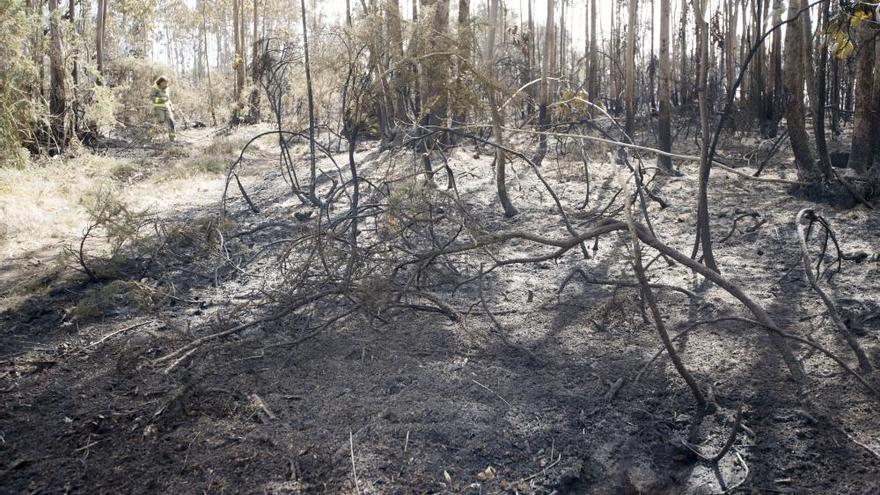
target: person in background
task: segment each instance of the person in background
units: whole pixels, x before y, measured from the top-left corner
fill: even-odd
[[[159,124],[167,126],[169,130],[169,141],[175,141],[175,124],[173,112],[173,106],[170,97],[170,91],[169,89],[170,81],[166,76],[161,76],[156,79],[151,94],[151,100],[154,118],[158,121]]]

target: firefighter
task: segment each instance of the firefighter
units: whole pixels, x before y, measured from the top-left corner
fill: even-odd
[[[170,89],[169,91],[170,80],[164,76],[160,76],[156,81],[151,93],[151,101],[154,118],[160,125],[167,126],[169,130],[169,141],[175,141],[175,124],[173,112],[173,106],[170,97]]]

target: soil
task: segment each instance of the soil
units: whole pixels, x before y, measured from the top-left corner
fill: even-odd
[[[218,260],[189,245],[187,255],[157,263],[138,283],[173,280],[176,296],[150,308],[121,297],[97,318],[72,319],[72,310],[106,284],[49,273],[46,263],[29,263],[33,255],[3,261],[8,288],[46,276],[46,286],[26,293],[5,290],[0,329],[0,493],[271,493],[468,493],[591,494],[646,493],[880,493],[880,417],[875,399],[831,360],[806,345],[793,346],[810,380],[804,390],[796,387],[765,333],[740,322],[722,322],[702,327],[675,341],[685,363],[719,408],[704,416],[665,354],[634,379],[661,346],[655,327],[644,315],[636,289],[585,284],[576,276],[560,291],[563,280],[578,266],[595,278],[634,281],[623,236],[603,236],[589,260],[576,249],[554,262],[503,267],[486,278],[486,302],[506,334],[502,336],[480,307],[476,288],[441,294],[450,305],[470,313],[458,323],[437,312],[402,310],[379,319],[355,318],[304,336],[302,317],[279,319],[206,345],[168,374],[153,361],[197,338],[261,316],[260,291],[279,271],[270,257],[244,271],[212,271]],[[759,301],[785,330],[829,348],[855,367],[855,361],[804,277],[793,221],[798,209],[812,206],[831,223],[845,255],[839,273],[821,283],[837,300],[855,336],[875,365],[880,365],[880,214],[865,207],[823,203],[791,193],[785,185],[746,181],[724,171],[714,171],[710,190],[712,225],[721,272]],[[504,219],[492,190],[490,153],[468,146],[449,157],[463,198],[485,226],[498,230],[522,229],[562,237],[566,233],[551,200],[529,170],[516,163],[510,192],[520,216]],[[235,190],[228,210],[239,233],[274,221],[293,222],[293,214],[309,211],[290,195],[270,150],[250,155],[241,177],[261,213],[253,214]],[[700,297],[694,300],[674,292],[657,292],[669,331],[677,333],[691,321],[750,314],[726,293],[659,258],[651,269],[656,282],[688,288]],[[658,237],[688,253],[693,241],[696,163],[680,163],[682,177],[662,177],[654,187],[670,206],[649,205]],[[168,224],[195,225],[215,214],[222,176],[170,194],[159,187],[149,189]],[[587,190],[577,154],[548,157],[541,170],[572,212]],[[596,161],[590,165],[592,191],[588,209],[571,214],[577,224],[612,199],[621,165]],[[413,167],[411,154],[391,158],[367,142],[357,154],[366,176],[382,179],[395,159],[400,167]],[[682,442],[688,439],[709,457],[731,436],[736,408],[743,407],[743,423],[732,448],[717,465],[699,460]],[[789,157],[779,155],[765,174],[794,180]],[[497,248],[499,257],[546,252],[522,242]],[[267,227],[248,241],[254,251],[285,234]],[[727,143],[724,155],[735,158],[749,151]]]

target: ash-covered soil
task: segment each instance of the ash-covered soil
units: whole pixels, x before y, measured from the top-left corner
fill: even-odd
[[[274,320],[208,344],[167,374],[154,360],[200,337],[268,314],[262,291],[278,281],[277,259],[267,255],[245,268],[217,270],[219,255],[182,242],[176,257],[150,266],[138,283],[151,287],[172,280],[176,295],[148,308],[121,297],[99,316],[77,319],[71,313],[101,286],[68,275],[29,295],[7,294],[0,325],[0,493],[377,493],[506,493],[555,494],[682,493],[880,493],[880,418],[877,401],[830,359],[806,345],[792,344],[811,381],[799,391],[763,331],[739,322],[724,321],[699,327],[675,341],[685,363],[720,407],[704,417],[665,354],[636,377],[661,346],[655,327],[642,308],[637,289],[584,283],[577,275],[560,291],[561,284],[576,267],[596,279],[633,281],[626,238],[614,232],[589,245],[590,260],[575,248],[556,261],[500,267],[485,277],[485,300],[505,335],[487,317],[474,284],[441,295],[465,316],[457,323],[441,313],[402,307],[379,318],[355,317],[306,335],[308,314]],[[812,206],[831,223],[847,260],[824,286],[837,300],[854,335],[876,365],[880,365],[880,214],[865,207],[846,208],[793,195],[785,185],[747,181],[716,169],[711,180],[711,223],[721,272],[761,303],[784,330],[831,349],[855,368],[855,361],[803,274],[794,221],[798,209]],[[449,156],[463,202],[488,230],[524,230],[562,238],[567,234],[551,200],[531,171],[519,162],[510,175],[510,191],[520,216],[504,219],[494,195],[490,153],[468,145]],[[233,186],[229,211],[241,245],[254,250],[309,229],[315,219],[294,219],[309,210],[292,197],[270,152],[262,151],[247,161],[241,179],[261,212],[252,214]],[[731,315],[751,316],[731,296],[681,267],[658,258],[651,267],[652,281],[687,288],[697,296],[658,290],[660,309],[672,334],[693,322]],[[593,149],[589,205],[580,211],[587,190],[577,153],[548,157],[541,170],[580,229],[617,193],[619,169],[601,149]],[[682,177],[658,177],[652,185],[669,207],[649,201],[654,228],[661,240],[689,254],[695,225],[696,163],[680,163]],[[371,144],[358,151],[364,175],[376,181],[417,169],[412,154],[379,154]],[[736,408],[743,407],[742,426],[731,449],[717,466],[699,460],[681,441],[691,438],[708,457],[720,449],[732,432]],[[212,206],[162,213],[167,222],[193,226],[217,212]],[[492,249],[501,259],[548,251],[521,241]],[[777,156],[767,175],[795,179],[788,157]],[[43,268],[18,264],[8,277],[31,279],[41,276]],[[744,153],[728,145],[728,157]],[[880,387],[876,372],[867,381]],[[826,268],[837,253],[829,249]]]

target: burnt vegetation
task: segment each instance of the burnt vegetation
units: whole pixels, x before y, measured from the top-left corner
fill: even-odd
[[[77,156],[95,157],[111,184],[78,198],[86,219],[81,234],[42,262],[37,249],[9,257],[0,326],[0,450],[0,492],[165,493],[873,493],[880,490],[880,420],[873,412],[880,398],[880,237],[880,152],[880,68],[875,68],[878,10],[867,2],[727,0],[597,2],[469,0],[369,1],[319,9],[312,1],[198,2],[124,16],[102,1],[93,25],[76,19],[96,15],[90,6],[11,2],[13,36],[26,49],[0,78],[0,96],[30,114],[0,114],[0,150],[15,150],[7,169],[31,172]],[[146,114],[119,116],[146,76],[167,70],[181,80],[180,140],[168,143]],[[158,211],[129,204],[122,194],[140,185],[160,199]],[[161,20],[168,68],[146,56],[160,43],[146,25]],[[34,88],[21,86],[27,75],[49,70]],[[126,59],[117,36],[135,35]],[[108,16],[121,26],[107,37]]]

